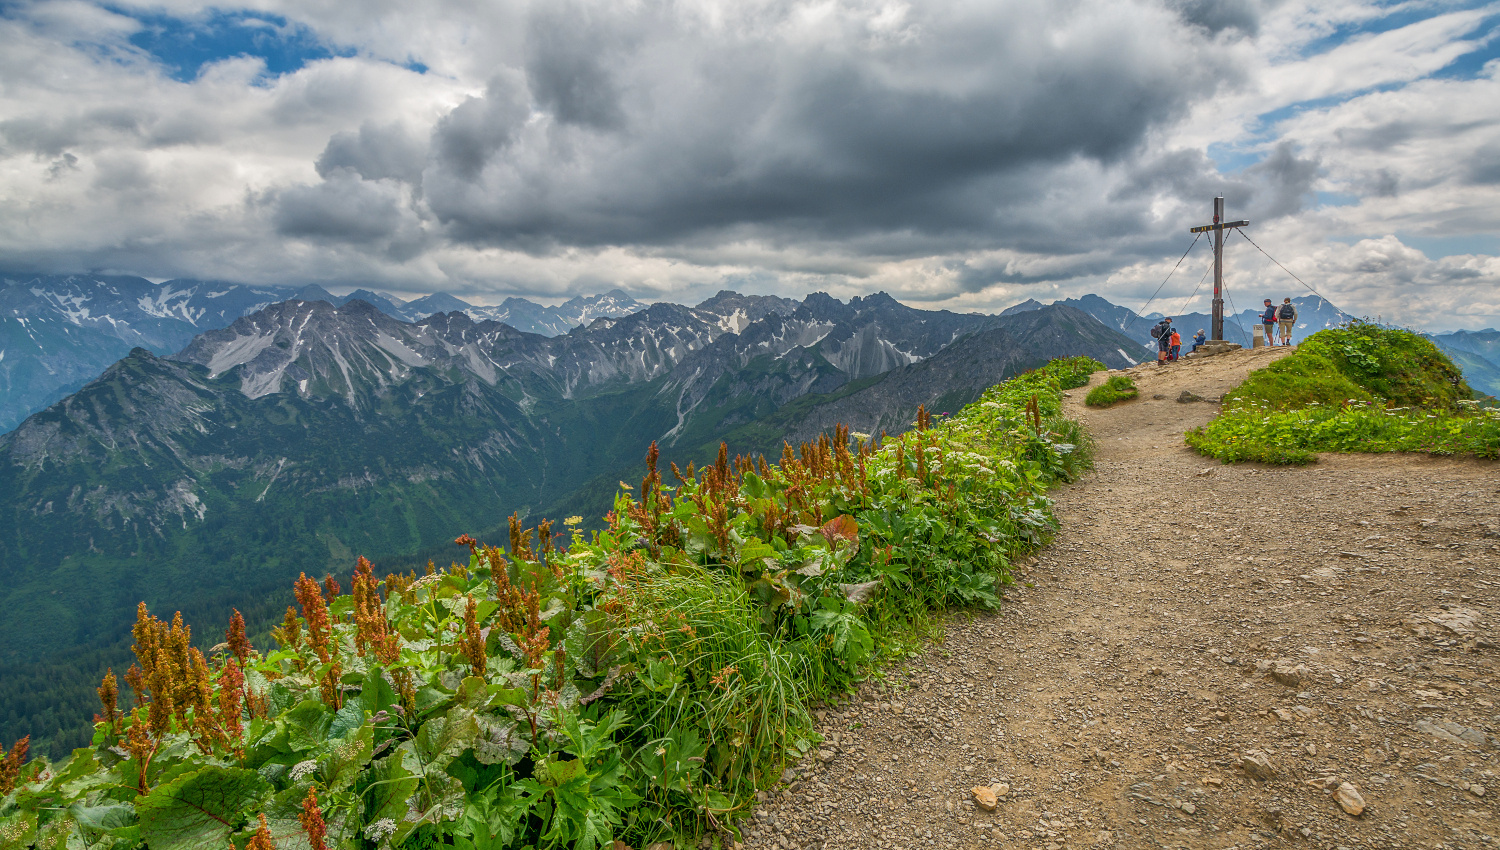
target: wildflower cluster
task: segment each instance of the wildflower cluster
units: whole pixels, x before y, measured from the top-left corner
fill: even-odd
[[[1098,363],[1064,360],[987,391],[979,402],[941,421],[922,408],[908,433],[871,438],[842,429],[784,452],[779,464],[720,452],[712,465],[671,469],[675,483],[664,482],[655,445],[635,498],[623,487],[602,531],[587,536],[575,529],[566,552],[554,547],[552,525],[511,516],[505,550],[462,535],[455,542],[466,557],[444,569],[376,578],[369,560],[357,560],[346,595],[338,579],[300,576],[272,646],[255,648],[235,611],[221,646],[204,655],[179,615],[164,623],[141,605],[134,632],[136,663],[125,676],[134,704],[124,709],[113,672],[103,677],[94,743],[54,769],[41,758],[27,763],[24,739],[0,761],[0,832],[19,847],[103,844],[110,850],[189,850],[181,824],[191,824],[191,847],[381,850],[442,844],[483,848],[639,845],[734,830],[754,794],[817,742],[806,704],[848,687],[928,611],[956,605],[996,605],[1011,557],[1039,546],[1053,525],[1045,488],[1086,466],[1087,444],[1059,414],[1061,387],[1080,385]]]

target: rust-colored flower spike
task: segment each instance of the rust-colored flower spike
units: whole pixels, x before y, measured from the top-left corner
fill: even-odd
[[[120,735],[120,715],[118,709],[118,683],[111,667],[96,691],[99,697],[104,714],[96,717],[96,722],[103,722],[113,735]]]
[[[242,669],[248,665],[249,656],[253,648],[246,635],[245,621],[238,610],[234,608],[229,626],[226,632],[226,643],[230,652],[237,660]]]
[[[172,719],[185,720],[188,707],[195,703],[197,686],[192,677],[192,652],[190,644],[190,629],[184,626],[179,611],[170,626],[151,615],[142,603],[137,610],[137,621],[133,628],[136,643],[133,647],[139,668],[127,672],[126,680],[136,692],[137,701],[148,704],[150,729],[159,738],[170,732]]]
[[[269,701],[268,697],[262,694],[258,694],[247,687],[245,690],[246,708],[248,715],[252,718],[269,718],[270,714]]]
[[[315,788],[310,787],[299,814],[298,819],[307,835],[312,850],[326,850],[325,840],[327,829],[318,802]]]
[[[336,658],[320,681],[320,691],[323,702],[336,711],[343,707],[343,693],[341,685],[342,668],[340,663]]]
[[[552,527],[553,523],[550,519],[545,519],[540,521],[537,527],[537,533],[540,544],[542,554],[544,558],[549,557],[554,552]],[[552,565],[555,573],[559,568],[557,565]]]
[[[329,648],[330,626],[327,607],[320,588],[317,582],[309,578],[303,572],[295,584],[295,596],[302,609],[302,617],[306,624],[308,635],[308,641],[321,662],[326,663],[332,658]]]
[[[14,790],[22,766],[23,766],[29,745],[29,734],[14,743],[8,755],[0,760],[0,796],[4,796]]]
[[[232,739],[238,741],[243,734],[242,713],[244,706],[244,689],[245,681],[242,669],[237,661],[229,660],[219,673],[218,682],[219,687],[217,696],[219,720],[222,727]]]
[[[196,744],[205,755],[212,755],[218,747],[227,746],[229,739],[215,706],[212,684],[206,660],[199,649],[193,647],[190,668],[189,679],[191,686],[187,703],[193,710],[192,721]]]
[[[477,618],[477,604],[473,596],[468,596],[464,619],[464,635],[460,642],[461,651],[470,664],[472,675],[482,678],[485,674],[487,665],[485,640],[481,633]]]
[[[550,647],[549,640],[549,627],[543,627],[528,638],[520,642],[520,648],[526,658],[528,668],[539,669],[542,665],[542,661]]]
[[[337,579],[330,573],[325,576],[324,585],[328,601],[336,599],[341,593],[342,589]]]
[[[148,794],[147,774],[150,763],[159,745],[158,741],[152,737],[149,722],[139,708],[132,713],[132,721],[127,730],[127,749],[132,759],[136,762],[138,774],[136,788],[141,795]]]
[[[393,594],[402,594],[411,585],[414,580],[414,574],[407,574],[389,573],[384,581],[386,593],[388,598]]]
[[[247,850],[276,850],[264,813],[258,814],[259,826],[247,846]]]
[[[300,648],[302,636],[300,623],[294,607],[288,606],[282,625],[273,630],[273,637],[282,648],[294,650]]]
[[[532,531],[523,529],[518,514],[514,513],[509,517],[509,538],[512,557],[519,560],[536,561],[536,556],[531,547]]]
[[[378,591],[378,584],[373,575],[373,565],[365,558],[360,556],[352,580],[351,595],[353,603],[352,616],[356,626],[355,647],[357,654],[363,657],[380,639],[386,631],[386,622]]]

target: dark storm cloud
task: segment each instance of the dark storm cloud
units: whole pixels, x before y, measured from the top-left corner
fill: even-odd
[[[89,145],[97,146],[102,142],[123,137],[137,137],[143,134],[143,126],[150,120],[138,110],[126,108],[91,109],[85,113],[44,118],[26,117],[0,121],[0,153],[29,152],[48,157],[58,156],[66,149]]]
[[[331,172],[327,179],[318,185],[295,187],[284,191],[275,197],[274,223],[278,232],[287,236],[364,244],[393,237],[403,225],[405,214],[402,195],[390,185],[364,180],[351,169],[340,168]]]
[[[483,97],[470,97],[443,118],[434,131],[432,145],[439,166],[454,177],[466,181],[475,177],[495,154],[509,146],[530,114],[524,93],[511,75],[499,75],[491,80]]]
[[[499,84],[449,113],[433,136],[435,157],[424,179],[424,200],[460,242],[514,246],[541,240],[567,245],[662,244],[719,234],[843,238],[875,232],[917,232],[963,242],[1033,228],[1026,209],[1036,196],[1010,191],[1018,176],[1042,175],[1077,158],[1112,165],[1133,154],[1150,131],[1182,115],[1187,106],[1233,76],[1200,34],[1160,8],[1103,4],[991,4],[957,10],[920,6],[892,32],[873,31],[868,20],[835,21],[800,38],[770,37],[776,26],[706,28],[684,18],[640,22],[651,10],[617,11],[618,20],[579,19],[570,12],[549,11],[533,20],[528,33],[546,49],[530,48],[526,73],[531,119],[522,131],[517,87]],[[647,33],[604,40],[599,33]]]
[[[1247,205],[1249,212],[1263,219],[1275,218],[1297,214],[1314,195],[1314,184],[1319,174],[1319,162],[1315,159],[1305,159],[1298,156],[1292,143],[1280,142],[1268,157],[1244,171],[1257,190],[1251,196]]]
[[[1479,185],[1491,185],[1500,184],[1500,145],[1488,145],[1476,153],[1470,162],[1465,176],[1470,184]]]
[[[1223,174],[1201,150],[1174,150],[1133,164],[1126,179],[1111,194],[1110,199],[1130,209],[1142,209],[1138,201],[1163,196],[1174,198],[1187,204],[1203,204],[1207,224],[1208,199],[1221,195],[1226,198],[1226,213],[1232,219],[1245,218],[1260,221],[1292,215],[1302,210],[1313,196],[1319,169],[1317,158],[1301,158],[1292,144],[1284,142],[1277,144],[1265,158],[1237,173]]]
[[[1170,5],[1179,13],[1185,22],[1205,29],[1213,35],[1227,30],[1235,30],[1247,35],[1255,35],[1259,33],[1262,12],[1261,4],[1244,0],[1173,0]]]
[[[350,169],[366,180],[394,179],[413,184],[419,183],[427,154],[427,143],[398,123],[377,127],[366,123],[356,132],[341,132],[332,137],[316,164],[317,173],[326,179],[337,169]]]
[[[541,5],[531,13],[528,26],[526,69],[530,91],[538,106],[564,124],[576,124],[602,129],[618,128],[623,122],[624,116],[614,78],[605,65],[605,59],[629,34],[609,27],[604,15],[579,2],[555,2]]]

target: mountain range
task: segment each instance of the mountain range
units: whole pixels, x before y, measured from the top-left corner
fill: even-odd
[[[105,664],[123,664],[136,602],[204,624],[222,622],[232,606],[263,627],[280,617],[290,580],[300,573],[348,572],[359,554],[387,568],[411,568],[430,558],[451,557],[453,538],[462,532],[499,540],[508,515],[602,517],[621,480],[636,480],[651,440],[678,463],[711,460],[721,438],[737,453],[779,452],[783,437],[810,438],[840,421],[870,432],[908,428],[918,403],[953,410],[999,380],[1060,355],[1090,355],[1118,368],[1131,364],[1132,341],[1063,304],[1007,317],[914,310],[881,293],[845,303],[819,293],[801,300],[723,292],[695,307],[661,303],[545,336],[455,310],[405,322],[368,299],[278,301],[199,334],[169,357],[138,345],[96,378],[0,437],[0,679],[0,739],[32,733],[39,746],[66,748],[86,729],[91,690]],[[35,640],[36,623],[48,623],[48,641]]]
[[[1430,339],[1459,366],[1471,387],[1490,396],[1500,397],[1500,331],[1492,328],[1479,331],[1461,331],[1439,334],[1428,334]]]
[[[27,416],[72,393],[138,346],[163,357],[180,351],[196,334],[224,327],[271,304],[295,298],[341,306],[351,300],[364,300],[388,315],[404,321],[416,321],[439,312],[462,311],[476,319],[493,319],[530,333],[555,336],[600,317],[623,316],[645,307],[621,291],[578,297],[551,308],[520,298],[509,298],[497,307],[475,306],[442,292],[407,302],[389,294],[361,289],[339,297],[318,286],[253,286],[228,282],[178,279],[160,283],[129,276],[71,275],[0,279],[0,432],[11,430]]]

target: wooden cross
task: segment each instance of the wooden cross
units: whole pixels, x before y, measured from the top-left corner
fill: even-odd
[[[1225,230],[1249,225],[1249,220],[1223,222],[1224,198],[1221,196],[1214,199],[1214,207],[1213,224],[1190,228],[1190,233],[1213,232],[1214,264],[1214,294],[1211,324],[1213,341],[1223,341],[1223,240]]]

